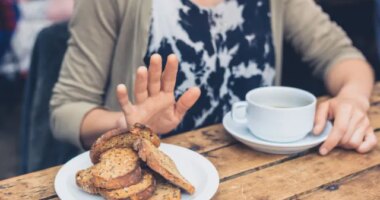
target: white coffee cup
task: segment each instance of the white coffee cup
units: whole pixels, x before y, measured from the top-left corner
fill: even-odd
[[[246,94],[246,101],[242,102],[238,102],[233,105],[232,112],[232,119],[236,122],[246,124],[249,129],[253,134],[261,139],[272,142],[293,142],[304,138],[313,128],[315,111],[316,109],[316,97],[312,94],[304,90],[288,87],[263,87],[252,90]],[[245,116],[239,116],[239,113],[245,113]],[[243,108],[243,112],[237,112],[242,110]]]

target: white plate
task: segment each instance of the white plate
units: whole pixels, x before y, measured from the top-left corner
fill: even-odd
[[[216,169],[211,162],[201,155],[195,152],[185,148],[168,144],[161,144],[160,149],[170,157],[176,164],[178,169],[185,178],[195,186],[196,190],[195,194],[189,195],[182,192],[182,200],[202,200],[211,199],[216,192],[219,184],[219,177]],[[61,168],[56,176],[54,186],[55,184],[55,190],[60,199],[65,200],[102,200],[103,198],[99,196],[89,194],[81,190],[75,183],[75,175],[77,171],[90,167],[92,164],[89,157],[89,152],[85,152],[77,156],[69,161]]]
[[[271,142],[260,139],[250,132],[246,125],[237,123],[232,120],[231,111],[224,116],[223,120],[223,124],[225,128],[234,138],[252,148],[262,152],[274,154],[289,154],[298,153],[307,150],[316,146],[326,140],[332,128],[332,124],[329,120],[324,130],[320,135],[316,136],[314,134],[310,133],[304,138],[300,140],[294,142],[286,143],[281,143]]]

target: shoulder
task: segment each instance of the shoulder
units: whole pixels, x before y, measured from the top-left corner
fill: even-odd
[[[130,1],[128,0],[78,0],[80,1],[75,1],[75,9],[77,10],[81,10],[86,11],[87,9],[87,12],[96,11],[97,13],[101,13],[105,15],[121,15],[125,12],[127,7],[128,7]]]

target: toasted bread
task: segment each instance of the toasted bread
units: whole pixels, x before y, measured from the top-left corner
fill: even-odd
[[[104,152],[110,149],[115,148],[132,148],[133,144],[137,139],[141,137],[150,140],[154,145],[158,147],[160,145],[160,141],[159,137],[148,128],[141,124],[135,124],[129,131],[125,130],[117,129],[112,130],[107,132],[97,139],[97,140],[92,146],[90,151],[90,155],[91,161],[95,164],[99,162],[100,155]]]
[[[174,162],[166,154],[161,151],[148,140],[142,138],[137,140],[134,144],[134,148],[138,153],[139,157],[153,170],[169,181],[173,184],[183,189],[188,193],[193,194],[195,190],[194,186],[181,175],[176,166]]]
[[[97,194],[99,193],[99,189],[94,186],[92,182],[92,178],[93,178],[91,170],[92,170],[92,168],[88,168],[88,169],[81,170],[77,172],[76,177],[76,184],[83,190],[88,193],[93,194]]]
[[[91,171],[93,176],[92,181],[95,187],[106,189],[117,189],[129,186],[138,183],[142,178],[141,174],[141,170],[138,157],[136,152],[129,148],[114,148],[107,151],[100,156],[100,162],[92,167]]]
[[[156,183],[154,178],[153,175],[147,172],[143,172],[143,176],[142,180],[138,183],[124,188],[113,190],[101,190],[100,193],[102,196],[108,200],[123,200],[127,199],[134,200],[144,200],[148,199],[152,196],[154,192],[156,187]]]
[[[161,178],[156,178],[156,189],[152,196],[152,197],[149,198],[149,200],[181,200],[181,193],[180,189],[176,186],[173,185],[165,180]]]

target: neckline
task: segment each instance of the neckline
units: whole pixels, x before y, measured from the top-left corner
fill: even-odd
[[[199,8],[197,9],[211,11],[216,9],[224,4],[226,4],[224,3],[230,0],[223,0],[219,3],[213,6],[207,7],[209,6],[203,6],[196,3],[192,0],[184,0],[190,3],[188,4],[192,4],[190,5]]]

